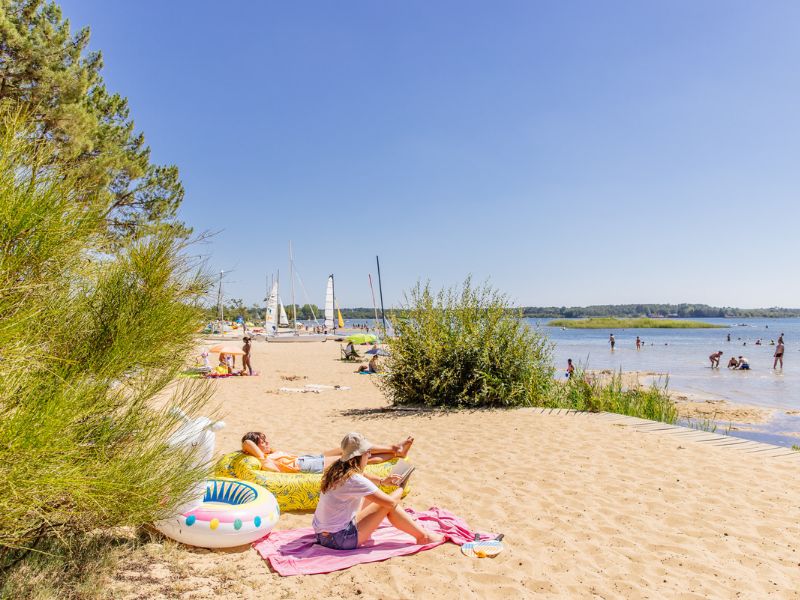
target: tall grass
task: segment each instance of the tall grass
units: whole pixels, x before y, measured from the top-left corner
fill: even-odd
[[[531,405],[543,398],[552,384],[551,346],[543,336],[528,327],[511,308],[507,298],[487,285],[475,286],[468,277],[462,286],[433,293],[429,284],[418,283],[407,295],[403,312],[392,316],[397,336],[388,340],[391,355],[387,362],[387,374],[382,378],[381,387],[394,404],[461,407]]]
[[[637,328],[661,328],[682,329],[723,328],[727,326],[698,321],[643,318],[624,318],[604,317],[602,318],[574,319],[559,319],[548,321],[549,326],[570,328],[591,329],[608,329],[613,330]]]
[[[183,500],[192,483],[206,474],[185,452],[168,448],[165,441],[176,422],[166,405],[177,405],[195,414],[207,400],[208,388],[194,383],[167,389],[178,372],[199,323],[199,302],[208,282],[186,257],[184,249],[167,231],[134,242],[110,256],[98,247],[109,206],[98,200],[89,204],[74,201],[92,196],[70,172],[52,169],[47,146],[33,144],[23,117],[8,111],[0,113],[0,414],[0,479],[3,483],[0,506],[0,581],[34,553],[79,547],[87,532],[123,525],[135,526],[155,520]]]
[[[574,409],[579,411],[615,413],[674,424],[678,419],[678,410],[667,391],[667,381],[661,386],[655,383],[648,387],[640,387],[624,388],[621,373],[612,374],[610,381],[604,382],[586,375],[582,370],[576,370],[573,377],[554,387],[544,403],[545,407]]]

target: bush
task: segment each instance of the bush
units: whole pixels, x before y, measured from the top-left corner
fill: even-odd
[[[553,368],[550,360],[551,346],[543,336],[529,328],[505,296],[488,286],[474,287],[468,277],[461,287],[441,291],[434,296],[428,284],[418,284],[407,294],[403,310],[392,316],[397,336],[387,339],[391,355],[386,362],[387,371],[380,384],[392,403],[446,407],[515,406],[535,405],[545,397],[553,383]]]
[[[86,532],[117,526],[144,524],[160,517],[184,500],[192,484],[205,475],[184,451],[167,448],[165,441],[176,423],[165,407],[178,404],[186,413],[196,413],[207,399],[207,388],[197,384],[166,389],[178,373],[199,324],[199,301],[207,282],[187,261],[182,248],[168,230],[132,243],[111,256],[98,248],[109,206],[100,200],[87,204],[74,201],[92,196],[70,172],[54,168],[47,146],[34,144],[29,130],[17,114],[0,113],[0,414],[0,477],[5,491],[0,496],[0,569],[6,570],[29,552],[63,541],[65,546]]]

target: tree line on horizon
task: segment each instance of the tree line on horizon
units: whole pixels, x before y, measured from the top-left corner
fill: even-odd
[[[629,318],[634,317],[666,317],[689,318],[777,318],[800,317],[800,308],[784,308],[778,307],[756,308],[716,307],[703,304],[644,304],[594,305],[583,307],[522,307],[523,316],[530,318],[578,318],[611,317]]]
[[[625,318],[644,317],[707,318],[785,318],[800,317],[800,308],[784,308],[780,307],[758,308],[715,307],[703,304],[625,304],[623,305],[594,305],[583,307],[523,307],[519,309],[525,318],[588,318],[611,317]],[[240,299],[233,299],[224,305],[225,318],[232,320],[240,316],[245,320],[253,322],[264,321],[265,307],[254,304],[248,307]],[[354,308],[340,308],[343,318],[348,320],[375,319],[375,308],[356,307]],[[313,304],[297,305],[297,320],[312,320],[314,314],[321,322],[324,318],[323,309]],[[208,307],[205,315],[210,320],[217,319],[218,307]],[[284,305],[288,318],[292,319],[293,313],[291,305]],[[390,308],[386,313],[399,314],[405,313],[403,309]]]

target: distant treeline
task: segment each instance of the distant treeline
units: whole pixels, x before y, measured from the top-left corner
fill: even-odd
[[[748,309],[728,307],[715,307],[703,304],[626,304],[624,305],[596,305],[584,307],[523,307],[523,313],[525,317],[536,318],[578,318],[601,317],[666,317],[689,318],[765,318],[800,317],[800,308],[756,308]]]
[[[777,318],[800,317],[800,308],[756,308],[748,309],[728,307],[717,307],[701,304],[627,304],[625,305],[596,305],[584,307],[522,307],[523,315],[530,318],[586,318],[609,317],[625,318],[642,317],[704,318]],[[245,320],[256,322],[264,319],[265,307],[254,305],[247,307],[240,301],[234,299],[224,306],[225,319],[234,319],[241,315]],[[343,318],[349,320],[374,319],[375,313],[374,308],[341,308]],[[297,305],[297,319],[302,320],[310,320],[314,314],[319,321],[324,320],[323,309],[315,305]],[[210,307],[205,311],[209,320],[216,318],[218,308]],[[293,314],[292,305],[286,305],[285,309],[291,321]],[[387,314],[398,314],[403,311],[387,308]]]

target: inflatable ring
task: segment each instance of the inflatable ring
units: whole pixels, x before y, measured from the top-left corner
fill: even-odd
[[[155,523],[156,529],[168,537],[184,544],[206,548],[225,548],[248,544],[266,536],[279,520],[280,509],[274,495],[259,485],[234,479],[220,477],[207,480],[205,493],[202,502],[174,517]]]
[[[233,477],[260,485],[268,489],[276,498],[281,510],[285,511],[296,510],[312,510],[316,508],[319,499],[322,475],[317,473],[283,473],[261,470],[261,465],[257,458],[238,451],[223,456],[215,466],[215,476],[226,477]],[[368,465],[365,472],[381,478],[388,477],[398,458],[387,462]],[[397,488],[392,486],[380,486],[384,492],[388,493]],[[410,492],[410,486],[406,485],[403,496]]]

